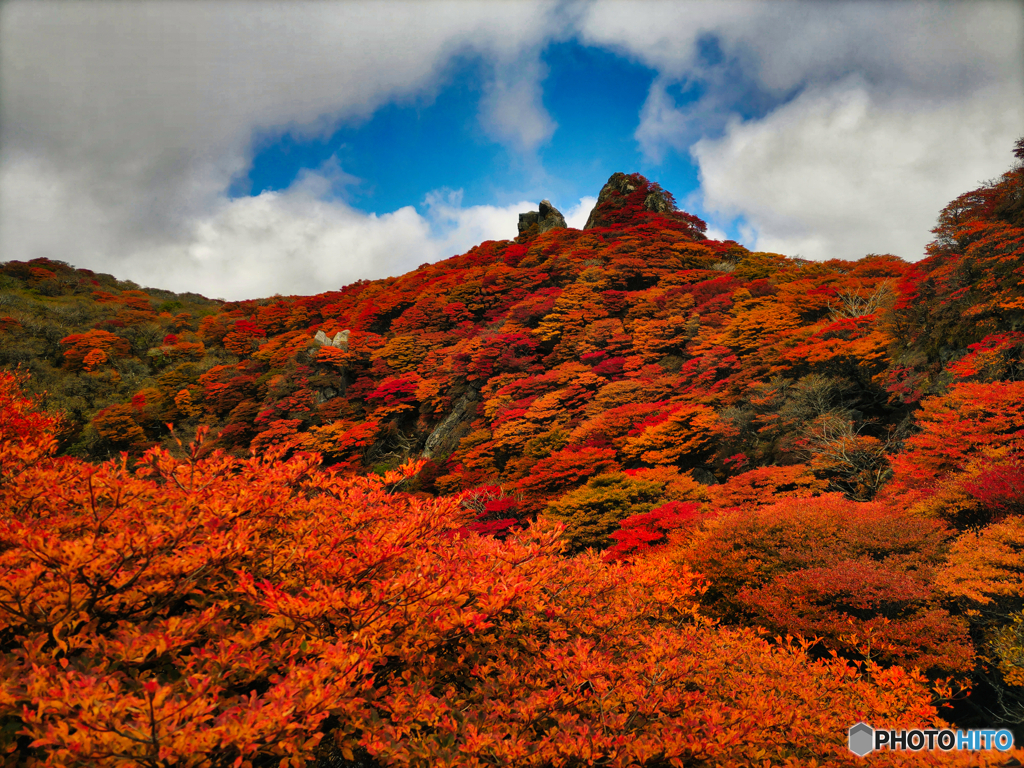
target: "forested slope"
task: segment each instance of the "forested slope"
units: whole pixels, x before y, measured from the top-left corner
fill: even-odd
[[[1024,380],[1024,169],[1020,162],[999,179],[958,198],[942,211],[925,259],[912,264],[890,255],[813,263],[706,238],[703,221],[677,210],[670,195],[640,176],[613,176],[584,230],[527,228],[513,241],[491,242],[399,277],[363,282],[314,296],[226,302],[145,289],[49,260],[0,266],[0,363],[25,373],[17,383],[62,419],[35,417],[7,378],[5,437],[9,458],[4,566],[20,593],[3,596],[8,673],[70,657],[83,675],[108,674],[146,700],[149,679],[168,686],[168,712],[182,703],[193,662],[215,677],[215,647],[259,647],[260,657],[237,685],[202,694],[208,717],[235,723],[247,685],[273,700],[284,663],[324,665],[331,631],[358,646],[335,699],[294,712],[296,734],[333,733],[345,755],[358,751],[385,764],[448,759],[450,764],[580,764],[600,752],[607,764],[746,764],[843,758],[844,728],[860,719],[928,722],[950,697],[959,723],[1011,725],[1024,738],[1024,464]],[[180,566],[160,557],[214,558],[217,566],[180,595],[136,590],[94,620],[98,594],[39,613],[12,613],[11,605],[46,599],[48,567],[74,592],[76,546],[110,547],[121,523],[179,548],[131,561],[158,585]],[[320,541],[359,541],[361,521],[321,502],[327,496],[366,510],[368,527],[398,525],[385,573],[344,577]],[[387,624],[408,568],[448,584],[426,614]],[[106,487],[127,490],[100,503],[112,515],[89,534],[78,498],[96,471]],[[805,731],[806,750],[765,724],[763,707],[775,694]],[[157,656],[103,656],[129,624],[177,641],[137,640]],[[8,714],[45,746],[76,742],[50,718]],[[506,588],[499,563],[532,563],[523,582],[478,615],[465,609]],[[500,702],[511,690],[524,692],[521,731],[509,734]],[[712,678],[674,667],[663,690],[653,673],[707,652]],[[201,632],[165,624],[204,608],[227,611]],[[351,638],[363,610],[386,617],[371,642]],[[742,703],[726,670],[735,665],[759,682]],[[37,701],[39,691],[11,684],[0,707]],[[275,754],[278,731],[232,729]],[[199,465],[207,493],[169,483]],[[651,712],[635,708],[644,684],[664,698]],[[810,722],[815,698],[829,701],[834,720]],[[49,486],[70,488],[64,507],[38,493]],[[564,591],[570,584],[602,585],[585,601]],[[264,501],[273,496],[296,508],[283,518]],[[785,635],[818,639],[809,651],[786,644]],[[269,564],[278,550],[299,558],[282,570]],[[249,621],[274,628],[258,638],[239,628]],[[222,530],[246,543],[228,554]],[[81,644],[62,648],[66,621]],[[192,658],[182,650],[193,641],[210,650]],[[192,531],[187,514],[215,516]],[[428,690],[436,712],[412,701]],[[314,573],[312,588],[288,569]],[[48,447],[74,458],[46,459]],[[465,560],[465,575],[444,570]],[[112,458],[102,471],[85,462]],[[390,608],[358,608],[367,599]]]

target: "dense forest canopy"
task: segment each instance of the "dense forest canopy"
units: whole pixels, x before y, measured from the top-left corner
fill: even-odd
[[[815,263],[708,238],[704,224],[643,176],[613,175],[584,230],[527,226],[515,240],[492,242],[406,274],[311,295],[228,302],[146,288],[47,259],[0,264],[0,269],[0,537],[0,741],[10,765],[270,765],[318,761],[323,765],[840,765],[859,761],[846,748],[846,728],[859,721],[887,727],[1007,727],[1024,736],[1024,138],[1012,169],[943,209],[925,258],[913,263],[885,254]],[[935,752],[919,760],[973,766],[1007,756]]]

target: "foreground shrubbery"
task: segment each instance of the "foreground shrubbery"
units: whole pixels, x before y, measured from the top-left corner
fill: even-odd
[[[630,566],[605,564],[592,554],[563,558],[558,529],[535,525],[503,541],[458,533],[468,514],[454,499],[422,500],[397,490],[414,466],[375,480],[344,478],[319,468],[316,454],[238,460],[194,445],[185,460],[153,449],[133,472],[117,461],[99,465],[52,457],[54,419],[34,412],[11,375],[0,375],[0,729],[8,765],[299,765],[331,752],[335,764],[359,760],[388,765],[800,765],[853,763],[845,745],[845,728],[858,720],[897,727],[935,723],[938,717],[923,679],[899,667],[853,666],[835,657],[812,661],[798,643],[770,643],[755,630],[723,628],[701,617],[695,606],[701,588],[685,571],[666,569],[655,559]]]

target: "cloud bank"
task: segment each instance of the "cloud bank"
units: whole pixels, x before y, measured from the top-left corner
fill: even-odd
[[[581,26],[582,38],[593,44],[614,48],[656,70],[635,136],[647,159],[658,163],[669,153],[690,154],[699,167],[704,213],[722,228],[737,219],[750,247],[813,258],[859,258],[868,253],[890,252],[912,261],[922,257],[938,212],[954,197],[1003,172],[1010,164],[1013,141],[1024,132],[1024,5],[1007,2],[832,2],[771,1],[647,5],[644,13],[623,14],[619,2],[594,3]],[[699,93],[697,100],[677,99],[673,92]]]
[[[721,139],[697,141],[692,152],[699,164],[706,207],[727,215],[742,215],[752,229],[754,248],[819,260],[831,258],[857,259],[869,253],[891,253],[909,260],[921,258],[939,210],[952,199],[1009,166],[1008,149],[1024,125],[1024,113],[1019,104],[1004,101],[999,91],[980,91],[961,102],[919,105],[913,110],[879,97],[861,83],[850,82],[819,92],[811,90],[759,121],[732,122]]]
[[[212,212],[192,217],[173,238],[136,238],[129,251],[118,239],[126,226],[111,222],[100,208],[78,198],[58,174],[43,176],[37,166],[11,170],[10,183],[24,193],[4,206],[4,217],[21,222],[22,239],[30,234],[35,238],[28,246],[35,253],[63,253],[67,262],[100,270],[116,270],[116,276],[146,286],[229,299],[316,293],[360,280],[403,274],[419,265],[462,253],[483,240],[514,238],[517,232],[518,213],[536,205],[524,201],[506,207],[461,205],[461,193],[437,192],[427,196],[424,215],[411,206],[381,215],[363,213],[336,199],[324,199],[323,192],[337,182],[331,173],[306,172],[288,189],[281,192],[267,191],[253,197],[218,200]],[[69,232],[78,234],[78,246],[68,244]],[[123,255],[123,261],[111,263],[111,254]],[[25,225],[34,220],[39,226]]]
[[[288,131],[307,138],[328,137],[340,124],[356,125],[387,104],[429,105],[446,85],[458,60],[480,64],[479,126],[483,134],[535,168],[540,150],[560,128],[544,106],[545,47],[571,39],[649,66],[653,78],[633,136],[646,161],[657,164],[673,156],[693,159],[700,176],[699,211],[718,232],[737,224],[753,247],[814,258],[857,258],[869,252],[890,252],[919,259],[938,211],[953,197],[1004,170],[1024,122],[1024,18],[1019,4],[1006,2],[737,2],[645,3],[512,0],[505,2],[210,2],[90,3],[8,0],[0,8],[0,259],[55,258],[154,285],[233,298],[321,291],[356,279],[394,274],[464,250],[479,241],[515,236],[516,213],[537,203],[465,207],[457,194],[435,189],[415,208],[364,214],[344,202],[344,188],[355,181],[336,165],[304,173],[289,190],[232,200],[226,190],[250,168],[254,138]],[[592,202],[565,211],[570,225],[583,225]]]
[[[515,216],[499,225],[493,208],[483,207],[421,215],[411,208],[378,215],[365,215],[322,193],[331,187],[324,174],[315,174],[282,193],[235,201],[226,196],[232,179],[248,171],[255,135],[289,130],[306,137],[326,137],[341,123],[363,120],[385,103],[429,103],[445,83],[446,69],[455,56],[479,57],[489,75],[480,109],[482,128],[521,152],[533,151],[555,129],[540,100],[541,46],[551,38],[551,2],[506,2],[198,3],[8,2],[0,6],[0,130],[0,251],[4,259],[55,258],[152,284],[231,297],[279,292],[314,292],[361,277],[381,276],[449,255],[480,240],[515,235]]]

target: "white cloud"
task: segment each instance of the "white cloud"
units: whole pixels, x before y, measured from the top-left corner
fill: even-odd
[[[289,189],[223,202],[215,213],[195,221],[188,235],[173,243],[136,251],[119,276],[143,284],[231,299],[260,297],[272,294],[311,294],[338,287],[360,279],[402,274],[422,264],[462,253],[482,241],[515,238],[519,213],[536,209],[536,202],[522,201],[503,207],[484,205],[463,207],[461,190],[435,190],[426,196],[424,215],[411,206],[385,215],[365,214],[339,201],[324,201],[319,194],[333,179],[318,172],[308,172]],[[597,198],[584,197],[564,214],[570,227],[582,228]]]
[[[536,203],[521,201],[503,207],[484,205],[462,208],[462,191],[438,190],[426,195],[427,215],[437,246],[443,253],[437,259],[458,254],[486,240],[514,239],[518,234],[518,213],[536,209]]]
[[[387,102],[429,103],[443,84],[450,64],[458,55],[479,59],[487,78],[480,120],[491,136],[518,151],[533,151],[555,128],[541,103],[539,51],[564,23],[552,2],[518,0],[503,2],[253,2],[65,3],[34,0],[0,3],[0,137],[0,252],[5,260],[46,256],[120,275],[138,274],[141,259],[149,274],[183,275],[184,265],[218,264],[228,284],[219,291],[202,277],[202,290],[237,295],[239,291],[274,293],[277,274],[270,266],[264,280],[259,265],[291,260],[304,243],[314,243],[317,261],[337,244],[333,259],[355,259],[348,272],[363,274],[366,260],[379,260],[340,232],[359,232],[390,247],[415,242],[424,223],[407,210],[369,218],[336,203],[324,203],[315,211],[293,211],[288,200],[319,201],[351,182],[339,169],[308,174],[287,195],[232,202],[225,196],[232,179],[248,170],[254,136],[287,130],[305,137],[327,136],[341,121],[359,121]],[[261,216],[288,233],[253,239]],[[385,226],[397,229],[391,241],[382,233]],[[157,255],[173,260],[164,267],[154,261]],[[271,243],[286,249],[272,259]],[[430,257],[410,256],[414,267]],[[253,247],[259,259],[242,252]]]
[[[410,206],[382,216],[358,212],[339,202],[326,202],[299,190],[284,192],[265,192],[255,197],[239,198],[226,203],[212,215],[196,220],[187,236],[173,243],[156,248],[136,251],[126,264],[128,275],[137,282],[182,291],[195,291],[228,299],[253,298],[273,294],[312,294],[336,288],[362,278],[375,278],[404,272],[438,257],[437,243],[430,238],[429,224]]]
[[[651,161],[694,148],[707,209],[741,217],[740,231],[754,233],[760,248],[827,256],[889,250],[914,259],[943,203],[1008,166],[1010,143],[1024,124],[1023,28],[1019,6],[1010,3],[716,2],[635,4],[611,0],[585,4],[519,0],[503,2],[209,2],[90,2],[0,1],[0,258],[16,260],[47,256],[151,284],[232,297],[315,291],[362,277],[394,273],[464,250],[480,240],[514,237],[517,213],[537,203],[468,207],[444,191],[430,196],[422,214],[409,207],[378,215],[361,213],[335,198],[355,181],[336,164],[302,174],[290,190],[230,201],[225,190],[250,165],[253,137],[288,130],[306,137],[325,136],[341,122],[358,122],[386,103],[431,103],[455,60],[474,59],[485,74],[478,120],[486,133],[522,155],[534,155],[557,127],[543,105],[544,47],[572,36],[640,61],[658,72],[635,130],[639,147]],[[593,204],[586,198],[565,214],[570,226],[582,226]],[[703,94],[686,104],[680,90]],[[741,123],[738,112],[763,116]]]
[[[319,172],[305,171],[288,190],[229,200],[222,199],[211,213],[193,218],[187,229],[165,242],[136,243],[129,252],[112,235],[96,209],[83,208],[79,199],[70,209],[77,217],[65,223],[80,233],[84,250],[62,251],[64,233],[44,226],[62,216],[62,208],[75,194],[62,185],[60,175],[45,176],[38,167],[24,167],[7,183],[21,191],[15,206],[4,205],[3,214],[20,219],[21,229],[41,236],[30,245],[34,253],[53,253],[76,265],[90,264],[101,270],[112,261],[118,265],[116,276],[147,286],[230,299],[254,298],[275,294],[314,294],[359,280],[402,274],[420,265],[464,252],[481,241],[516,237],[518,213],[531,207],[527,201],[504,207],[486,206],[462,207],[460,191],[439,190],[427,196],[425,216],[410,206],[382,215],[361,213],[339,200],[324,200],[324,191],[350,178],[331,163]],[[34,216],[41,226],[28,229],[24,223]],[[5,235],[0,234],[0,248],[4,248]],[[0,233],[12,230],[0,225]]]
[[[696,127],[694,117],[678,107],[673,99],[667,92],[663,79],[659,78],[652,85],[641,111],[640,124],[635,134],[642,153],[648,159],[660,164],[669,148],[685,152]]]
[[[653,3],[640,11],[611,0],[601,0],[589,7],[580,27],[583,40],[627,54],[657,71],[634,136],[646,159],[657,164],[670,152],[691,152],[699,167],[706,211],[741,217],[740,230],[756,234],[757,247],[819,258],[858,258],[868,252],[891,251],[910,259],[920,258],[937,213],[950,199],[1008,168],[1012,143],[1024,127],[1024,6],[1006,2],[789,2]],[[739,115],[759,115],[741,122]]]
[[[755,248],[817,259],[837,258],[856,259],[868,253],[892,253],[909,260],[921,258],[939,210],[953,198],[1008,168],[1012,143],[1024,124],[1024,107],[995,89],[979,92],[969,99],[949,104],[910,104],[874,97],[861,82],[847,81],[825,90],[808,91],[763,119],[732,123],[721,140],[699,140],[692,149],[700,169],[706,208],[729,216],[742,215],[757,234]]]
[[[481,107],[481,118],[489,134],[500,141],[513,146],[520,152],[529,152],[534,150],[554,133],[556,125],[540,104],[540,85],[518,81],[508,82],[496,81],[489,88]]]
[[[695,140],[710,133],[714,133],[727,124],[731,106],[722,91],[712,90],[704,97],[682,108],[678,105],[668,89],[670,79],[658,76],[653,82],[640,114],[640,121],[634,136],[644,157],[653,163],[661,163],[670,149],[684,154]]]
[[[583,229],[590,214],[597,202],[597,198],[592,196],[581,197],[577,204],[563,212],[563,215],[569,228],[578,229]]]
[[[481,120],[486,131],[495,139],[514,148],[521,153],[532,153],[552,136],[557,126],[543,107],[541,83],[546,73],[546,69],[537,58],[538,54],[535,50],[529,58],[511,65],[499,67],[496,77],[489,83],[481,103]]]
[[[707,237],[712,240],[725,241],[732,239],[724,230],[711,226],[709,226],[705,233]]]
[[[943,97],[969,94],[974,88],[1002,80],[1020,81],[1022,12],[1019,4],[994,0],[967,3],[923,1],[894,3],[888,1],[823,3],[818,0],[724,0],[720,2],[652,2],[631,7],[616,0],[599,0],[588,7],[579,24],[581,38],[588,43],[620,51],[654,69],[666,80],[710,85],[709,92],[716,98],[731,85],[734,95],[740,95],[752,84],[775,95],[787,95],[795,89],[831,83],[857,71],[869,82],[884,89],[909,89]],[[731,84],[721,76],[731,73]],[[722,56],[710,52],[716,46]]]

